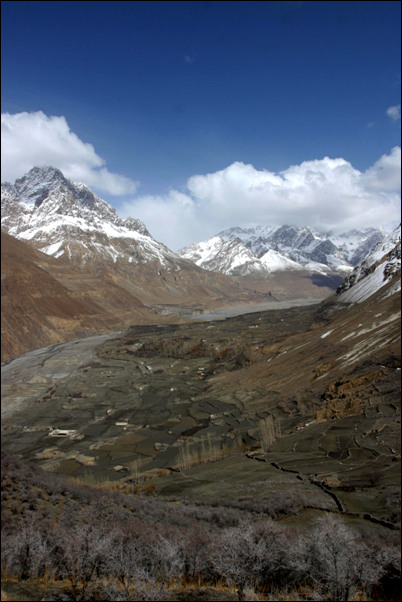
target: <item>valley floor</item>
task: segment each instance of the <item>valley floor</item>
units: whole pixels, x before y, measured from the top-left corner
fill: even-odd
[[[166,586],[159,597],[130,599],[233,599],[241,584],[219,560],[216,550],[239,537],[251,537],[253,551],[259,540],[269,542],[273,533],[282,546],[278,552],[286,561],[285,573],[297,589],[293,599],[315,599],[328,593],[328,583],[319,576],[320,589],[314,592],[310,533],[319,533],[324,527],[355,541],[359,550],[368,550],[367,563],[379,553],[388,558],[383,568],[388,580],[398,579],[396,567],[400,521],[400,357],[399,298],[395,296],[357,307],[345,307],[330,301],[321,304],[251,312],[224,319],[190,321],[178,324],[135,325],[122,332],[54,345],[22,356],[2,366],[2,448],[5,453],[3,477],[3,515],[9,551],[6,555],[6,594],[14,596],[11,576],[21,574],[17,550],[24,538],[41,532],[42,545],[55,545],[52,537],[69,542],[69,528],[78,534],[103,507],[106,549],[109,530],[120,542],[124,520],[138,534],[148,525],[153,557],[163,541],[165,559],[178,547],[184,536],[192,542],[209,535],[202,545],[216,564],[203,569],[201,590],[191,582],[174,595]],[[282,572],[275,568],[273,580],[263,586],[260,571],[248,599],[286,599]],[[298,549],[307,562],[304,574],[290,551]],[[353,587],[368,596],[369,589],[354,576]],[[153,586],[161,585],[160,567],[154,567]],[[108,588],[94,599],[116,599]],[[376,599],[384,599],[384,589],[369,593]],[[227,584],[219,590],[221,598],[212,598],[219,582]],[[66,577],[58,565],[52,564],[53,574]],[[170,574],[183,585],[181,569]],[[101,585],[90,577],[90,587]],[[242,538],[237,555],[247,542]],[[328,599],[339,599],[333,591]]]
[[[383,358],[369,356],[340,371],[336,364],[347,356],[339,345],[330,342],[337,329],[342,340],[351,338],[345,333],[345,310],[324,305],[250,313],[216,321],[195,321],[182,324],[132,326],[127,331],[54,345],[25,355],[2,366],[2,447],[53,471],[92,483],[112,482],[135,486],[151,480],[159,495],[184,495],[199,499],[223,498],[234,500],[247,496],[255,500],[274,499],[278,492],[292,495],[295,505],[330,510],[392,528],[394,504],[398,496],[398,472],[400,464],[400,361],[391,346],[383,350]],[[334,311],[341,323],[329,329],[329,314]],[[352,333],[357,326],[352,320],[346,331]]]
[[[193,319],[208,320],[220,319],[224,318],[233,317],[250,313],[274,310],[286,309],[294,307],[316,305],[322,300],[309,298],[307,299],[299,299],[283,301],[272,301],[261,303],[237,305],[233,305],[210,312],[201,313],[192,316]]]

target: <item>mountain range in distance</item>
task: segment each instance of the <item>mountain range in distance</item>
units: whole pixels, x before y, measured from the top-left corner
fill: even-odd
[[[387,234],[382,228],[370,228],[337,234],[314,231],[309,226],[302,227],[283,225],[281,226],[259,226],[245,229],[237,227],[226,230],[206,241],[193,244],[181,250],[179,254],[199,266],[223,273],[243,275],[255,273],[260,273],[265,275],[280,271],[289,271],[308,270],[314,273],[326,275],[333,274],[346,275],[379,243],[384,240]]]
[[[2,296],[3,336],[2,359],[10,358],[41,345],[127,326],[131,323],[154,323],[161,319],[176,319],[232,306],[293,301],[318,302],[334,292],[353,271],[354,267],[388,239],[383,228],[356,230],[337,235],[315,231],[309,227],[283,226],[259,226],[255,228],[231,228],[204,242],[196,243],[176,253],[154,239],[141,221],[133,218],[122,219],[111,206],[91,191],[85,184],[72,182],[54,167],[35,167],[13,184],[3,182],[1,195],[2,217]]]
[[[9,234],[32,243],[40,250],[55,257],[66,255],[74,262],[85,263],[93,261],[94,257],[107,261],[143,264],[155,260],[163,266],[182,266],[182,258],[204,269],[231,275],[270,274],[274,272],[304,270],[321,274],[337,273],[343,276],[353,269],[387,234],[382,228],[371,228],[336,234],[315,231],[308,226],[300,227],[290,225],[272,226],[259,226],[245,229],[238,227],[228,229],[204,242],[197,242],[176,253],[154,240],[144,224],[136,218],[120,219],[113,208],[97,196],[85,184],[73,182],[64,177],[60,170],[51,167],[39,168],[35,167],[12,185],[8,183],[2,184],[2,226]]]

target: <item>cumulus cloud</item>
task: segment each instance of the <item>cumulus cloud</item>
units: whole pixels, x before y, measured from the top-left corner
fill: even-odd
[[[33,167],[50,165],[59,168],[66,177],[75,181],[80,181],[100,191],[115,195],[132,194],[136,191],[137,183],[122,175],[110,172],[105,165],[105,161],[96,153],[94,148],[91,144],[83,142],[76,134],[71,131],[64,116],[47,116],[41,111],[31,113],[25,112],[14,114],[5,113],[1,115],[1,139],[2,145],[1,161],[2,179],[12,182],[26,173]]]
[[[401,119],[401,106],[400,104],[398,105],[392,106],[388,108],[386,112],[387,114],[392,120],[397,121]]]
[[[308,225],[325,230],[344,230],[381,225],[391,230],[400,221],[400,192],[401,148],[397,147],[381,157],[365,172],[359,171],[343,158],[326,158],[304,162],[277,173],[238,161],[216,172],[196,175],[189,178],[183,191],[171,190],[166,195],[134,197],[138,184],[123,175],[110,172],[92,145],[84,142],[70,130],[65,117],[47,116],[42,112],[34,113],[2,114],[2,178],[12,182],[34,166],[51,165],[60,169],[70,179],[84,182],[95,190],[113,195],[125,195],[126,199],[118,208],[120,214],[141,219],[155,238],[175,250],[197,241],[204,240],[232,226],[249,227],[257,225],[281,225],[285,224]]]
[[[141,197],[125,203],[121,208],[122,215],[138,217],[144,221],[154,237],[176,250],[193,242],[204,240],[232,226],[251,227],[257,225],[281,225],[285,224],[308,225],[325,230],[339,231],[358,228],[383,226],[390,229],[396,226],[400,216],[400,184],[401,148],[396,146],[388,155],[384,155],[365,172],[360,172],[347,161],[341,158],[332,159],[328,157],[319,160],[307,161],[278,173],[257,169],[253,165],[236,162],[221,170],[209,174],[195,175],[188,180],[185,192],[171,191],[167,195]]]
[[[365,188],[369,190],[381,191],[385,193],[395,190],[400,192],[401,184],[401,147],[394,147],[389,155],[384,155],[371,167],[362,175],[362,181]]]

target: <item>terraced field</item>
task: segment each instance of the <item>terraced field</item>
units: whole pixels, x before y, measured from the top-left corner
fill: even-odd
[[[159,326],[132,326],[126,332],[81,344],[76,342],[53,347],[46,356],[37,352],[29,377],[24,379],[24,362],[4,366],[5,414],[3,425],[3,446],[22,457],[35,460],[45,468],[92,483],[112,482],[125,488],[151,486],[162,496],[185,496],[200,500],[224,499],[242,503],[252,500],[288,516],[313,513],[326,509],[339,512],[353,520],[367,520],[384,528],[393,528],[397,515],[400,475],[400,361],[397,356],[397,336],[375,353],[363,354],[346,369],[339,369],[348,350],[359,319],[367,343],[379,324],[373,322],[374,308],[353,316],[350,310],[329,304],[252,313],[228,319]]]

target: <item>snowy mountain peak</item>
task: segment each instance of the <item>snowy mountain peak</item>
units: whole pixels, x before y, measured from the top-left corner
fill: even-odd
[[[217,235],[207,241],[193,244],[184,251],[178,253],[184,258],[191,261],[198,266],[208,270],[228,274],[246,275],[252,273],[263,271],[263,267],[259,265],[258,261],[251,251],[247,248],[240,238],[236,237],[226,240]],[[232,233],[235,234],[235,228]]]
[[[58,168],[50,167],[34,167],[24,176],[16,180],[15,184],[15,188],[23,201],[27,204],[33,204],[38,208],[44,200],[49,197],[50,194],[55,192],[63,187],[70,190],[71,185]]]
[[[34,167],[22,178],[17,179],[14,186],[8,183],[2,184],[2,202],[13,202],[22,203],[31,210],[31,224],[40,217],[41,219],[52,214],[81,218],[92,222],[98,218],[112,223],[116,226],[134,230],[145,236],[151,236],[141,220],[131,218],[124,220],[118,217],[117,213],[110,205],[100,198],[87,186],[81,182],[74,182],[66,178],[59,169],[52,167]]]
[[[180,251],[181,256],[196,263],[201,267],[229,274],[236,274],[305,269],[323,274],[335,273],[343,277],[353,269],[357,261],[366,256],[376,244],[384,240],[385,232],[381,229],[371,229],[346,233],[335,236],[329,233],[318,232],[307,226],[300,227],[295,225],[269,226],[260,225],[254,228],[233,227],[220,233],[208,241],[195,244]],[[236,241],[236,251],[228,245],[232,241]],[[244,250],[248,251],[247,257]]]
[[[155,259],[161,263],[173,258],[175,254],[152,238],[146,227],[140,220],[132,218],[122,219],[110,205],[95,194],[85,184],[67,179],[60,170],[52,167],[34,167],[24,176],[16,180],[14,185],[8,183],[2,184],[2,226],[10,235],[29,241],[41,251],[57,257],[64,255],[79,263],[96,260],[121,260],[129,263],[136,262],[144,263]]]

